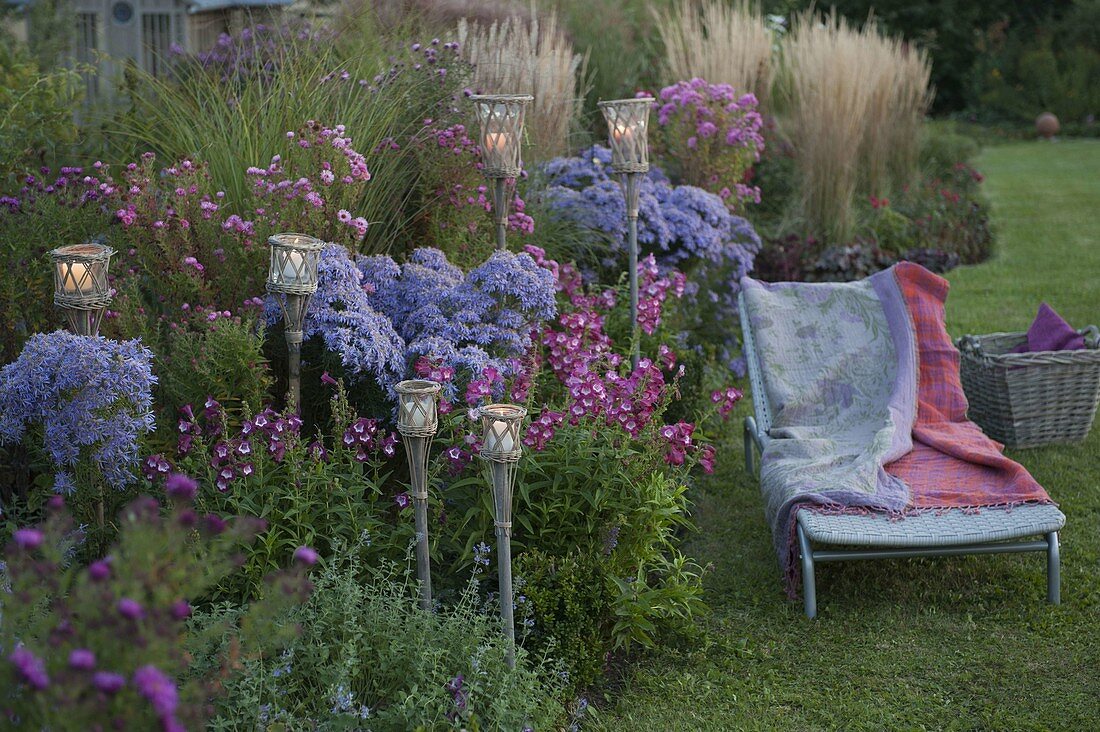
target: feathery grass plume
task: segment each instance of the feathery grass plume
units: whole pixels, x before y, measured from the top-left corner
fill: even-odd
[[[583,104],[586,56],[576,53],[560,24],[556,11],[540,15],[533,3],[528,14],[516,15],[487,25],[464,17],[458,22],[456,34],[464,58],[474,66],[473,86],[481,93],[529,93],[535,97],[526,118],[526,127],[529,143],[524,156],[534,161],[549,159],[568,151],[570,134]]]
[[[699,77],[714,83],[729,83],[740,93],[753,92],[764,109],[768,105],[774,73],[772,36],[757,0],[702,0],[684,0],[667,11],[653,9],[661,39],[665,48],[666,81],[671,82]]]
[[[784,120],[785,132],[794,147],[800,176],[799,212],[808,232],[823,234],[833,241],[845,241],[850,237],[854,224],[852,205],[860,178],[860,168],[867,128],[884,123],[884,119],[871,117],[874,93],[880,70],[874,67],[875,58],[867,38],[834,12],[823,18],[810,10],[794,17],[790,34],[783,42],[783,54],[789,86],[788,114]]]
[[[861,167],[866,177],[863,182],[869,194],[883,196],[912,181],[918,172],[921,127],[932,96],[929,87],[930,65],[926,52],[898,38],[883,36],[873,19],[869,19],[859,33],[867,69],[875,72],[871,81],[871,96],[865,122]]]

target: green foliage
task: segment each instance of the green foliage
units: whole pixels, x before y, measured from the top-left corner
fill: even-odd
[[[978,156],[979,146],[976,140],[968,134],[960,133],[956,125],[949,122],[930,122],[924,127],[920,151],[920,166],[925,175],[940,178],[950,175],[957,163],[969,163]]]
[[[911,231],[912,226],[911,221],[904,215],[891,207],[883,207],[874,211],[871,218],[870,227],[876,241],[880,249],[889,252],[899,253],[912,247],[913,241]]]
[[[1071,40],[1080,33],[1079,28],[1100,22],[1100,3],[1083,3],[1061,24],[1047,24],[1037,32],[1035,28],[1020,26],[994,26],[981,41],[980,46],[984,52],[975,67],[973,80],[975,97],[971,104],[986,118],[1032,123],[1041,112],[1052,112],[1064,123],[1080,123],[1089,115],[1100,113],[1100,47]]]
[[[176,423],[177,409],[186,404],[202,405],[208,397],[213,397],[229,411],[231,424],[239,425],[246,407],[254,408],[264,403],[273,380],[263,355],[264,332],[253,315],[231,318],[217,318],[211,322],[201,312],[184,320],[180,327],[167,327],[160,344],[151,344],[157,355],[157,401],[167,416],[159,421],[170,433],[177,433]]]
[[[371,539],[360,547],[374,561],[400,558],[413,536],[412,521],[403,520],[394,501],[386,455],[374,451],[366,462],[357,461],[356,450],[342,442],[343,431],[355,420],[342,396],[334,408],[334,433],[323,440],[329,447],[322,450],[321,442],[309,443],[290,422],[291,414],[279,415],[269,410],[246,420],[241,432],[226,433],[217,415],[205,422],[203,438],[194,440],[192,449],[179,459],[179,467],[200,479],[201,490],[195,504],[206,511],[256,516],[268,523],[255,542],[244,549],[241,570],[219,588],[216,596],[243,602],[259,593],[264,575],[288,564],[297,546],[313,546],[323,558],[334,556],[338,546],[354,546],[362,535]],[[256,427],[257,418],[265,427]]]
[[[239,543],[254,534],[253,522],[238,519],[227,532],[224,523],[201,522],[186,502],[179,503],[163,518],[156,500],[139,498],[120,514],[118,539],[105,559],[86,569],[72,562],[72,552],[81,537],[56,496],[36,548],[11,540],[6,549],[7,563],[0,581],[11,589],[4,593],[0,643],[6,657],[19,646],[39,661],[48,679],[29,680],[13,661],[0,664],[0,700],[6,717],[38,729],[92,729],[105,718],[133,728],[152,729],[171,718],[197,729],[207,715],[207,702],[217,691],[216,676],[194,677],[178,689],[179,707],[155,712],[149,700],[139,693],[135,672],[148,665],[165,674],[175,693],[175,680],[186,673],[191,662],[186,646],[196,638],[184,621],[191,610],[186,601],[206,593],[234,568],[233,554]],[[247,658],[289,635],[292,627],[271,621],[303,598],[306,588],[298,571],[278,574],[279,589],[238,615],[234,647],[207,659],[207,665],[223,674],[231,673],[230,656]],[[95,686],[93,671],[120,675],[125,686],[106,694]],[[91,651],[90,667],[76,666],[69,655],[75,650]],[[211,623],[204,632],[219,634],[228,631],[227,622]]]
[[[92,207],[76,207],[68,196],[43,195],[25,201],[17,210],[0,204],[0,268],[5,274],[0,280],[0,322],[5,324],[0,330],[0,362],[8,363],[17,357],[26,339],[36,332],[48,332],[61,325],[63,320],[53,305],[54,275],[47,251],[60,245],[87,241],[100,233],[106,225],[104,213]]]
[[[611,606],[612,596],[600,565],[604,560],[603,554],[580,554],[572,553],[556,556],[537,550],[530,550],[520,555],[515,562],[518,602],[523,612],[530,614],[533,625],[528,641],[552,650],[567,667],[571,683],[583,689],[601,680],[611,647],[609,630],[606,626],[612,617]]]
[[[340,730],[538,729],[552,729],[563,711],[556,697],[563,691],[560,673],[545,658],[518,651],[515,670],[505,664],[505,642],[494,607],[480,608],[475,584],[470,583],[454,604],[429,613],[416,607],[414,580],[390,565],[371,571],[356,559],[361,549],[354,546],[338,551],[338,559],[312,575],[315,585],[310,602],[282,617],[283,625],[303,628],[277,659],[246,660],[240,675],[229,680],[210,730],[262,729],[277,730],[319,729]],[[196,619],[196,624],[218,623],[238,612],[230,608],[219,608]]]
[[[38,166],[50,164],[77,140],[78,129],[73,116],[74,109],[80,98],[79,90],[82,86],[80,72],[88,70],[73,68],[51,70],[40,66],[21,45],[0,27],[0,193],[14,188],[18,175],[28,172],[37,172]]]
[[[519,465],[515,489],[513,546],[517,552],[537,551],[552,557],[600,547],[607,555],[597,565],[604,587],[612,592],[609,608],[613,617],[593,618],[607,646],[615,648],[652,647],[661,631],[686,631],[696,615],[706,610],[701,597],[701,570],[678,553],[678,532],[691,526],[682,473],[664,464],[662,448],[652,443],[653,435],[630,441],[609,429],[584,422],[576,426],[563,424],[542,452],[526,451]],[[466,509],[459,520],[450,522],[449,529],[460,544],[465,539],[467,558],[474,543],[493,540],[491,492],[484,489],[488,478],[480,475],[450,483],[447,490],[451,502]]]

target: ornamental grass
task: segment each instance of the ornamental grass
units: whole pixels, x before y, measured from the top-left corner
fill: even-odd
[[[524,156],[537,160],[544,160],[566,153],[571,147],[570,136],[583,104],[587,55],[577,54],[561,26],[556,11],[540,15],[533,5],[529,16],[514,15],[487,25],[481,22],[464,18],[459,21],[456,34],[460,49],[466,61],[473,65],[473,86],[482,94],[526,93],[535,97],[526,117],[527,142]]]
[[[858,189],[880,194],[916,176],[921,124],[931,96],[928,85],[930,69],[926,54],[895,39],[885,38],[872,20],[859,29],[833,12],[824,18],[810,11],[795,16],[789,35],[782,44],[785,80],[788,91],[783,127],[796,152],[796,161],[800,174],[800,214],[808,231],[822,232],[835,241],[845,241],[852,235],[854,223],[853,202]]]
[[[768,105],[774,75],[773,40],[758,2],[751,0],[736,0],[731,3],[720,0],[682,0],[679,5],[666,10],[654,9],[656,25],[665,49],[665,79],[670,82],[700,77],[714,83],[729,84],[740,93],[753,92],[764,108]]]

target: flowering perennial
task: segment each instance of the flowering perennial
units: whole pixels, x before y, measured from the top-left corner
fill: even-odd
[[[763,119],[757,110],[758,102],[753,94],[738,95],[730,84],[712,84],[701,78],[695,78],[665,87],[659,92],[655,106],[663,144],[680,164],[682,175],[686,181],[716,193],[724,200],[735,206],[749,201],[760,203],[760,188],[747,184],[746,175],[764,150]]]
[[[133,469],[138,463],[138,438],[153,429],[152,388],[157,381],[151,370],[152,353],[136,340],[120,342],[101,337],[85,337],[61,331],[31,336],[17,360],[0,370],[0,443],[18,443],[30,427],[40,432],[46,453],[57,468],[56,490],[70,493],[73,485],[70,473],[81,458],[88,458],[110,485],[121,489],[133,480]]]

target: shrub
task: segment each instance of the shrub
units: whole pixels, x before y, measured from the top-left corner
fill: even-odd
[[[65,152],[78,140],[78,129],[73,117],[73,109],[78,105],[83,84],[80,74],[89,72],[81,66],[51,70],[40,66],[21,45],[11,38],[6,29],[0,29],[0,193],[7,192],[22,173],[39,173],[39,166],[52,164],[53,159]],[[71,18],[60,12],[61,17]]]
[[[475,21],[459,20],[456,37],[462,54],[473,67],[472,86],[482,93],[528,93],[535,97],[526,117],[526,130],[532,144],[528,148],[528,157],[542,161],[571,149],[570,132],[584,96],[583,81],[584,57],[574,53],[573,45],[559,26],[558,15],[553,11],[540,17],[533,8],[529,17],[512,16],[487,26]]]
[[[760,203],[760,189],[743,183],[745,177],[764,149],[764,139],[761,134],[763,122],[757,110],[757,100],[751,93],[738,96],[733,87],[727,84],[711,84],[698,77],[660,89],[656,104],[662,149],[674,158],[681,180],[718,194],[734,210],[749,202]]]
[[[290,633],[290,627],[269,622],[309,593],[299,569],[270,577],[268,597],[240,613],[233,646],[206,661],[218,673],[184,680],[191,662],[186,646],[195,636],[186,623],[193,602],[233,569],[232,551],[255,531],[255,522],[239,519],[229,524],[216,516],[200,517],[187,505],[196,485],[183,475],[169,478],[174,507],[163,519],[156,501],[147,497],[135,501],[120,514],[118,539],[108,554],[83,569],[72,562],[71,553],[81,537],[64,510],[60,496],[50,500],[50,516],[42,527],[18,529],[7,547],[1,581],[10,587],[11,602],[5,601],[0,643],[5,662],[0,663],[0,700],[6,718],[37,729],[94,729],[106,719],[132,728],[176,730],[199,727],[207,716],[208,700],[219,691],[218,676],[228,677],[241,658],[251,658]],[[207,632],[229,633],[228,623],[211,624]]]
[[[355,559],[360,553],[354,546],[340,551],[337,558],[314,574],[315,587],[310,601],[281,618],[283,625],[303,628],[277,659],[245,661],[241,674],[230,680],[209,729],[224,730],[280,725],[288,729],[360,729],[366,726],[375,730],[439,729],[552,729],[563,711],[557,698],[564,686],[555,665],[519,649],[514,670],[505,665],[505,641],[492,607],[482,610],[474,585],[468,585],[454,604],[430,613],[418,609],[409,575],[389,566],[370,570]],[[234,618],[238,611],[227,607],[195,618],[198,626]]]
[[[231,424],[240,424],[247,407],[253,409],[265,402],[273,380],[263,353],[264,337],[253,312],[240,316],[227,316],[225,311],[207,310],[197,305],[183,311],[179,321],[167,322],[160,344],[156,345],[158,370],[157,403],[172,412],[162,421],[172,432],[176,432],[175,405],[201,403],[211,396],[226,408]]]
[[[746,0],[729,3],[712,0],[701,3],[685,0],[678,6],[663,12],[655,10],[656,23],[666,54],[665,62],[667,79],[704,78],[716,83],[726,84],[743,93],[752,93],[766,107],[769,101],[775,64],[772,59],[774,40],[758,3]]]
[[[529,643],[535,643],[552,651],[567,666],[570,682],[581,689],[594,684],[602,678],[611,649],[609,629],[605,626],[613,617],[611,602],[613,595],[609,590],[600,563],[606,560],[602,552],[579,554],[553,555],[532,548],[521,554],[514,563],[517,580],[517,601],[530,616],[531,626]]]

